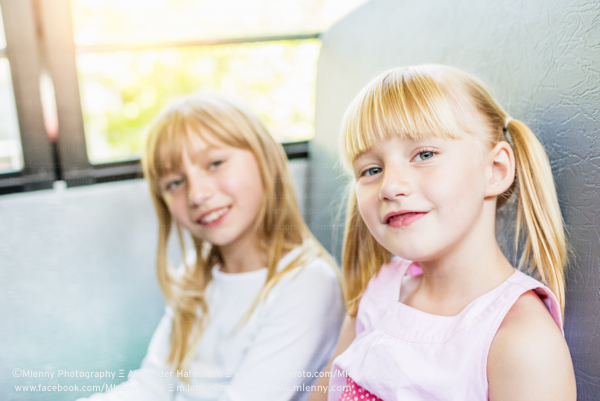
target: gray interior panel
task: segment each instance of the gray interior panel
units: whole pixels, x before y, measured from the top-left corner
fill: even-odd
[[[443,1],[371,0],[334,26],[324,37],[318,68],[316,100],[316,136],[312,144],[313,163],[319,167],[312,170],[311,208],[318,213],[311,216],[311,226],[319,239],[339,255],[342,229],[334,214],[344,200],[343,189],[347,181],[337,163],[338,136],[342,115],[351,100],[366,83],[380,71],[397,66],[427,63],[449,64],[475,74],[490,85],[497,99],[511,116],[527,123],[545,146],[550,157],[560,203],[573,253],[567,275],[566,337],[573,357],[580,400],[600,400],[600,229],[600,3],[581,0],[544,1],[540,0],[491,2],[472,0]],[[512,210],[505,210],[499,218],[498,231],[508,233],[501,241],[503,248],[509,253]]]

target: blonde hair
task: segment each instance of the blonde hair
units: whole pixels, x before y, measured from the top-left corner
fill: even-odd
[[[270,290],[289,272],[299,266],[305,265],[317,257],[322,257],[332,266],[341,282],[341,276],[333,260],[310,232],[300,213],[283,147],[275,141],[257,117],[243,105],[231,99],[215,94],[205,94],[186,97],[171,104],[149,126],[144,165],[144,174],[147,179],[159,222],[159,231],[156,268],[160,287],[174,315],[171,336],[171,349],[166,363],[172,363],[174,370],[187,370],[196,350],[208,321],[209,310],[205,297],[205,290],[212,277],[212,267],[224,261],[218,247],[205,242],[200,238],[193,238],[196,260],[194,266],[189,266],[184,262],[185,269],[181,274],[168,265],[167,246],[172,226],[176,227],[183,256],[186,255],[182,231],[179,225],[173,220],[163,197],[159,181],[162,176],[179,168],[182,158],[181,154],[190,135],[198,135],[207,142],[216,140],[226,145],[251,151],[256,158],[264,188],[263,201],[255,219],[255,228],[258,232],[260,243],[266,255],[268,273],[264,287],[240,324],[244,324],[258,304],[266,298]],[[300,247],[299,256],[278,273],[277,265],[283,255],[296,247]]]
[[[497,198],[496,209],[502,207],[514,193],[517,198],[517,211],[515,245],[515,256],[521,239],[524,243],[518,269],[527,266],[530,273],[535,275],[551,289],[556,296],[564,313],[565,292],[564,271],[567,260],[567,249],[563,224],[549,161],[543,146],[529,128],[522,122],[511,119],[490,94],[484,83],[475,77],[452,67],[436,65],[423,65],[389,70],[374,78],[353,100],[344,117],[342,132],[342,160],[347,169],[362,154],[372,148],[377,140],[386,140],[396,136],[418,140],[434,137],[453,139],[462,137],[464,131],[473,134],[473,127],[467,126],[467,122],[475,120],[482,145],[492,148],[501,141],[509,141],[506,132],[511,137],[516,163],[516,177],[511,187]],[[382,263],[389,261],[391,254],[374,239],[359,213],[353,184],[351,188],[346,218],[342,262],[348,311],[349,316],[356,316],[360,299],[371,277],[378,273]],[[466,115],[472,118],[463,120]]]

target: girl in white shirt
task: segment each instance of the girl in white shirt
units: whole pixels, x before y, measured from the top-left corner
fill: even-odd
[[[332,353],[344,314],[339,272],[332,259],[309,231],[300,213],[283,149],[271,136],[255,115],[233,100],[215,95],[194,95],[174,102],[161,113],[150,126],[144,163],[144,169],[159,220],[159,239],[157,255],[158,280],[168,305],[139,370],[129,373],[127,381],[105,393],[93,395],[91,400],[305,400]],[[183,239],[183,229],[192,235],[195,251],[181,269],[176,270],[168,265],[167,245],[172,227],[177,231],[183,254],[187,254]]]

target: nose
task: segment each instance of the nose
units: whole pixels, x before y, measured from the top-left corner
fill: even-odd
[[[199,172],[195,171],[188,171],[187,177],[188,183],[188,202],[190,206],[195,208],[200,206],[211,198],[214,194],[214,190],[210,178],[205,176]]]
[[[396,200],[400,197],[407,196],[412,193],[412,187],[408,179],[408,176],[397,168],[389,168],[383,171],[383,177],[379,191],[379,198],[383,201],[389,201]]]

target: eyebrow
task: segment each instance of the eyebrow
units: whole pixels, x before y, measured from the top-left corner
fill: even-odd
[[[367,155],[373,151],[373,147],[369,149],[364,151],[355,157],[351,164],[354,166],[360,159],[367,157]]]

